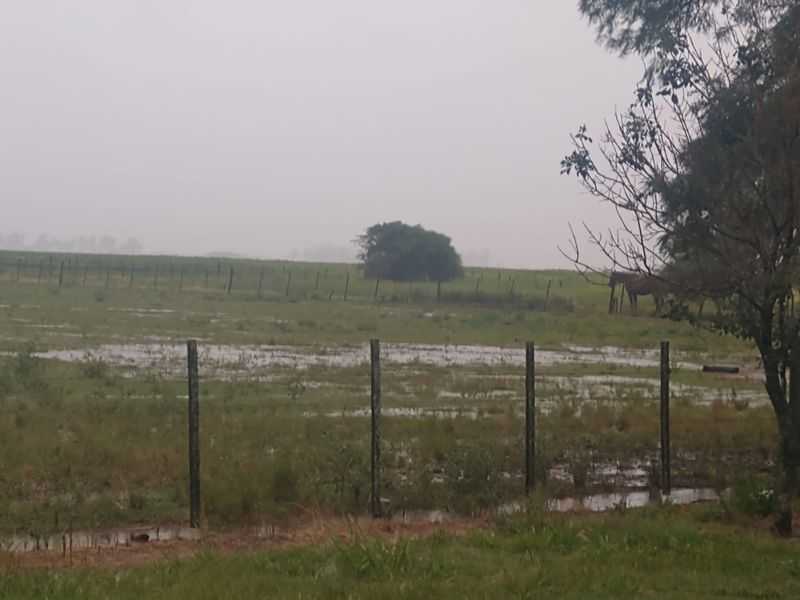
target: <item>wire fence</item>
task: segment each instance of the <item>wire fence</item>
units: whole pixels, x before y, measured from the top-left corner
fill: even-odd
[[[454,388],[452,369],[426,369],[419,363],[381,365],[381,345],[375,339],[362,363],[317,372],[312,382],[307,371],[292,369],[250,376],[215,373],[204,363],[202,346],[188,353],[184,376],[154,376],[145,369],[116,370],[97,356],[71,365],[22,353],[6,358],[0,382],[3,471],[2,529],[18,532],[50,533],[77,524],[97,528],[133,522],[188,522],[192,525],[279,522],[300,509],[353,513],[368,511],[375,517],[403,518],[420,510],[474,515],[487,510],[512,510],[532,490],[545,489],[552,507],[581,505],[591,508],[669,498],[676,502],[727,489],[738,476],[768,472],[775,462],[769,414],[731,405],[693,406],[679,399],[670,387],[669,346],[661,347],[659,394],[655,402],[621,396],[599,403],[567,394],[555,399],[541,391],[560,377],[536,373],[533,343],[519,350],[524,364],[487,366],[467,375],[457,399],[440,391]]]
[[[210,293],[270,300],[351,300],[402,303],[429,302],[464,303],[569,312],[574,311],[578,280],[561,273],[467,268],[463,279],[447,282],[425,281],[385,281],[365,278],[360,266],[264,261],[169,257],[128,257],[124,256],[15,254],[0,251],[0,283],[44,286],[61,289],[86,288],[96,290],[156,290],[174,293]]]

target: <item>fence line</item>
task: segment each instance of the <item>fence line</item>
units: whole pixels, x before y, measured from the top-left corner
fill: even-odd
[[[349,270],[329,279],[327,270],[303,268],[278,268],[262,264],[235,266],[218,263],[215,283],[208,266],[202,263],[176,262],[129,263],[110,260],[78,260],[47,261],[3,260],[0,255],[0,284],[7,282],[16,285],[56,285],[60,288],[91,288],[104,290],[150,288],[154,290],[171,290],[177,293],[189,293],[218,289],[227,295],[249,295],[261,299],[285,297],[316,300],[345,300],[405,303],[416,301],[490,306],[538,310],[572,311],[575,307],[575,294],[551,294],[551,279],[545,290],[540,290],[536,278],[528,279],[525,287],[516,276],[509,279],[509,286],[501,277],[496,288],[484,285],[483,271],[470,274],[463,280],[454,282],[409,282],[407,289],[394,283],[352,275]]]
[[[381,518],[383,514],[381,491],[382,468],[381,455],[381,416],[382,404],[380,339],[370,339],[370,513],[373,518]],[[199,401],[198,350],[196,341],[190,340],[187,344],[189,398],[188,413],[190,527],[200,527],[201,502],[200,493]],[[524,465],[524,494],[529,495],[536,487],[536,405],[535,382],[535,343],[527,342],[525,346],[525,380]],[[660,455],[661,461],[660,484],[662,494],[669,496],[671,492],[670,430],[670,416],[669,407],[670,397],[669,380],[670,374],[669,341],[661,341],[660,428]]]
[[[200,462],[200,394],[197,340],[187,340],[188,423],[189,519],[191,527],[196,528],[200,526],[202,512]],[[370,514],[376,518],[384,516],[381,494],[382,484],[382,469],[381,452],[383,439],[382,426],[381,344],[379,339],[370,339],[370,415],[371,419],[370,440]],[[528,496],[537,486],[536,456],[537,450],[535,344],[530,341],[525,343],[525,394],[524,398],[525,416],[523,431],[524,475],[524,493]],[[663,494],[669,496],[672,490],[670,432],[670,342],[665,340],[660,343],[660,395],[659,399],[660,423],[660,487]]]

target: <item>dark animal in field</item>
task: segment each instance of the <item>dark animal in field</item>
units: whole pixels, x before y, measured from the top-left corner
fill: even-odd
[[[611,271],[608,284],[611,289],[609,303],[609,313],[622,312],[625,296],[627,295],[631,312],[636,314],[638,310],[638,297],[652,295],[656,308],[656,315],[663,315],[667,311],[682,307],[686,309],[690,303],[698,305],[697,318],[702,318],[704,306],[707,300],[712,300],[717,307],[717,313],[720,309],[720,301],[726,297],[725,282],[715,282],[718,277],[715,272],[689,272],[685,269],[680,269],[678,265],[672,264],[665,266],[657,275],[620,271]],[[621,288],[618,299],[616,293],[617,287]],[[699,291],[705,286],[705,294]],[[720,292],[712,292],[718,287]],[[698,278],[703,281],[698,284]]]
[[[635,314],[638,310],[638,300],[640,296],[652,295],[656,306],[656,314],[660,313],[664,303],[664,299],[669,291],[666,282],[656,276],[634,272],[612,271],[609,276],[609,285],[611,289],[609,303],[609,313],[621,312],[625,295],[627,295],[631,311]],[[621,288],[618,302],[616,298],[616,293],[617,287]]]

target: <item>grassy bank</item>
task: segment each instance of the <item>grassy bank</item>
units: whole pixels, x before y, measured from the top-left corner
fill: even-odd
[[[765,532],[718,522],[717,507],[688,509],[662,508],[603,515],[547,517],[537,514],[511,519],[490,528],[457,537],[442,533],[423,539],[383,537],[376,539],[367,537],[348,542],[322,541],[317,545],[285,550],[230,555],[210,551],[186,560],[173,559],[136,569],[6,570],[0,578],[0,598],[121,599],[143,598],[213,600],[248,598],[547,598],[583,599],[652,598],[677,599],[724,598],[797,598],[800,593],[800,564],[796,541],[781,541]]]

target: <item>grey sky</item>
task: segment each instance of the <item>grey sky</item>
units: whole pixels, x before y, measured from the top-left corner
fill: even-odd
[[[398,219],[444,231],[465,254],[488,250],[493,264],[528,267],[564,265],[555,246],[568,238],[568,220],[610,224],[613,217],[582,193],[574,180],[559,176],[559,159],[569,148],[567,135],[583,120],[597,128],[616,106],[626,105],[641,69],[636,61],[620,61],[599,47],[572,0],[292,0],[76,0],[69,2],[29,0],[4,3],[0,22],[0,200],[4,209],[0,232],[70,236],[88,234],[138,237],[152,251],[199,253],[221,250],[278,258],[317,245],[345,245],[373,222]]]

